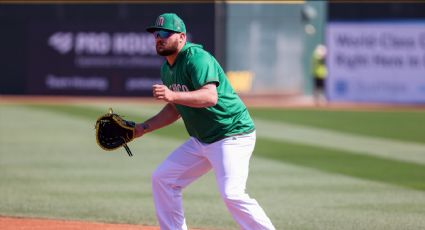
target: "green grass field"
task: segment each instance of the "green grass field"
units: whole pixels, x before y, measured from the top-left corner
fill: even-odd
[[[250,109],[251,113],[257,126],[257,145],[251,163],[250,177],[248,181],[248,193],[258,200],[278,229],[305,229],[318,230],[371,229],[376,230],[425,229],[425,111],[337,111],[306,109]],[[150,181],[151,172],[170,152],[187,138],[182,122],[150,134],[129,144],[135,156],[128,157],[124,149],[106,153],[95,144],[94,120],[111,106],[119,113],[133,120],[142,121],[160,110],[161,105],[137,104],[99,104],[81,105],[0,105],[0,216],[36,217],[152,225],[157,225],[154,212]],[[219,197],[211,172],[184,190],[184,205],[189,226],[219,229],[237,229]]]

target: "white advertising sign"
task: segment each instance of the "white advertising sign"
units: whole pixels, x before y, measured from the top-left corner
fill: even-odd
[[[327,64],[329,72],[326,84],[327,95],[331,101],[383,102],[394,103],[425,103],[425,21],[423,22],[370,22],[364,23],[330,22],[327,27],[327,43],[328,49]]]

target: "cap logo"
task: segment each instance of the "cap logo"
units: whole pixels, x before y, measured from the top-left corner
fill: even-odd
[[[159,26],[163,26],[164,24],[164,17],[158,17],[157,22],[156,20],[156,25]]]

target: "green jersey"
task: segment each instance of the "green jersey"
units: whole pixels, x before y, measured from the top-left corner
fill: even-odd
[[[211,107],[203,108],[195,108],[176,104],[175,105],[183,120],[189,135],[196,138],[200,141],[206,143],[211,143],[223,138],[239,134],[252,132],[255,128],[252,120],[246,107],[231,86],[222,68],[213,56],[203,49],[201,45],[191,43],[187,42],[178,55],[172,67],[166,61],[161,68],[161,78],[163,83],[170,89],[174,91],[194,91],[209,83],[215,83],[217,87],[218,99],[217,104]]]

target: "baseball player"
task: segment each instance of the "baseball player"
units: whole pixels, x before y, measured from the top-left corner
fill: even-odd
[[[157,168],[152,176],[152,186],[157,218],[162,230],[176,230],[187,229],[182,203],[182,189],[212,169],[215,174],[216,182],[221,196],[230,213],[242,230],[271,230],[275,228],[263,210],[255,200],[249,197],[245,190],[249,167],[249,163],[254,147],[256,139],[255,127],[246,107],[231,87],[222,68],[213,56],[203,49],[201,45],[191,43],[186,41],[186,28],[184,22],[175,13],[166,13],[158,16],[154,25],[147,28],[148,32],[152,33],[155,38],[156,51],[160,55],[165,57],[165,61],[161,68],[161,77],[163,84],[153,85],[153,96],[157,99],[167,102],[164,108],[156,115],[142,123],[136,125],[136,138],[172,123],[181,117],[190,136],[188,140],[172,152]]]

